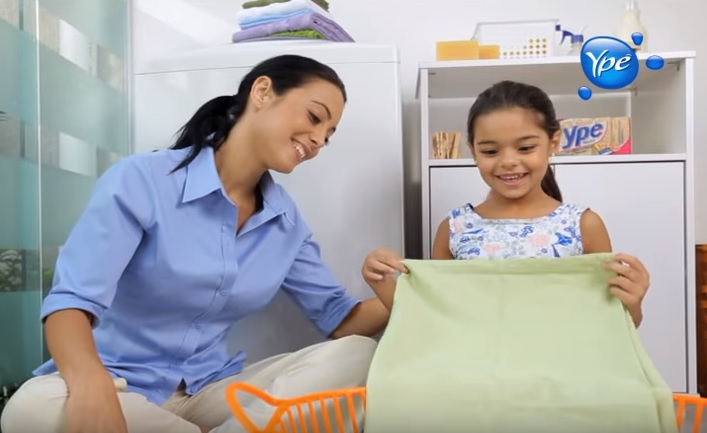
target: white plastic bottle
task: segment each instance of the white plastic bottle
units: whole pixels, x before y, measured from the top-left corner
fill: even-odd
[[[637,0],[627,0],[623,17],[615,33],[615,37],[624,41],[636,51],[647,52],[647,32],[640,20],[640,12]],[[635,44],[631,35],[637,32],[640,33],[644,36],[642,42],[640,45]]]
[[[584,36],[581,34],[571,35],[571,45],[568,54],[572,56],[577,56],[581,54],[582,47],[584,43]]]

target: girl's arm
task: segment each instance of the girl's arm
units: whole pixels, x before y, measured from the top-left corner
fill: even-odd
[[[580,221],[580,227],[584,250],[584,254],[601,253],[612,253],[612,248],[611,241],[606,227],[602,219],[598,214],[591,210],[587,210],[583,214]],[[645,290],[620,276],[610,281],[612,294],[621,300],[630,314],[636,327],[640,326],[643,317],[642,312],[642,301]]]
[[[450,260],[454,259],[449,247],[449,221],[446,217],[439,225],[434,240],[431,255],[431,259],[436,260]]]
[[[603,253],[608,253],[612,252],[612,247],[610,237],[607,229],[602,219],[598,214],[591,210],[586,210],[583,214],[580,220],[580,229],[584,250],[584,254]]]

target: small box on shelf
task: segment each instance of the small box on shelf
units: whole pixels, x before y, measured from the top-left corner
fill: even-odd
[[[497,45],[480,45],[478,41],[474,39],[468,40],[440,41],[436,42],[436,57],[437,61],[479,60],[500,59],[500,47]]]
[[[559,155],[628,155],[632,153],[631,118],[626,116],[618,117],[580,118],[560,119],[561,141]]]

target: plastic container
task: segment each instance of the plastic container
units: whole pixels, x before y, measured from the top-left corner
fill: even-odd
[[[584,43],[584,36],[581,34],[574,35],[574,33],[571,37],[571,44],[570,49],[568,53],[568,55],[580,55],[581,53],[582,47]]]
[[[480,45],[498,45],[500,49],[500,59],[544,58],[555,55],[557,45],[556,34],[558,19],[547,19],[547,20],[492,22],[483,22],[477,23],[473,38],[479,41]]]
[[[623,16],[621,21],[615,32],[615,37],[624,41],[632,48],[636,51],[647,51],[647,41],[648,37],[646,29],[641,22],[640,17],[640,11],[637,0],[627,0]],[[632,36],[636,32],[641,33],[643,37],[642,43],[638,45],[634,43]]]
[[[558,23],[555,27],[555,53],[553,54],[557,55],[561,51],[562,41],[563,32],[561,26],[562,25]]]
[[[582,47],[584,43],[584,37],[583,33],[586,28],[586,25],[580,33],[576,34],[564,29],[561,30],[557,46],[557,51],[555,55],[559,56],[576,55],[580,55]]]
[[[353,432],[358,432],[363,425],[362,418],[365,414],[366,400],[366,387],[337,390],[319,393],[315,393],[293,398],[283,399],[276,398],[262,390],[249,384],[236,382],[229,385],[226,392],[226,399],[235,417],[245,428],[248,433],[341,433],[347,430],[346,425],[353,427]],[[707,405],[707,398],[683,394],[673,394],[675,406],[677,430],[683,432],[686,415],[693,419],[692,433],[700,433],[704,409]],[[238,392],[246,392],[273,407],[275,411],[267,425],[260,428],[248,417],[238,397]],[[317,412],[316,406],[322,407],[323,424],[302,416],[306,412]],[[345,413],[355,413],[357,414],[349,418],[350,424],[345,421]],[[329,413],[328,407],[334,409]]]

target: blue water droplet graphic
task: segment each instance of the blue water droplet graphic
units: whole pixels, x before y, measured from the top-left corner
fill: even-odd
[[[638,32],[634,32],[631,36],[632,40],[635,45],[641,45],[644,39],[642,33]]]
[[[665,62],[663,58],[661,57],[656,55],[652,55],[646,59],[646,67],[649,69],[654,70],[658,70],[662,68],[664,66]]]
[[[578,90],[578,94],[580,98],[584,100],[588,100],[591,99],[592,95],[592,90],[589,88],[585,86],[581,86]]]

